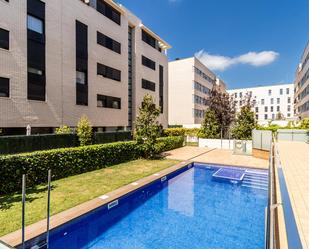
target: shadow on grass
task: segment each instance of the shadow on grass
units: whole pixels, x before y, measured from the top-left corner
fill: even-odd
[[[22,202],[22,197],[21,193],[15,192],[16,193],[8,194],[7,194],[0,196],[0,211],[9,209],[14,205]],[[41,193],[47,192],[47,186],[38,186],[34,187],[27,189],[26,194],[26,202],[33,202],[33,201],[38,199],[45,198],[46,197],[42,194]],[[50,190],[54,190],[56,186],[52,186]]]

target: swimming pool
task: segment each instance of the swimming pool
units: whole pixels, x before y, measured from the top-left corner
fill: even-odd
[[[260,249],[264,247],[264,211],[267,204],[267,171],[254,170],[248,171],[241,183],[224,182],[215,180],[212,175],[218,170],[218,166],[199,164],[194,164],[155,182],[127,195],[108,206],[106,205],[73,221],[51,231],[50,240],[50,249],[64,249],[68,248],[77,249],[159,249],[167,248],[180,249],[194,248],[199,249],[231,249],[235,248],[242,249]]]

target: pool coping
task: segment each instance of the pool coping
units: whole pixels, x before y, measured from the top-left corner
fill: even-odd
[[[50,231],[55,229],[84,215],[95,210],[116,200],[135,191],[148,185],[162,178],[179,170],[183,169],[193,163],[200,164],[207,164],[211,166],[218,167],[234,167],[261,170],[266,170],[256,167],[235,165],[231,165],[212,163],[199,162],[194,160],[186,160],[146,177],[140,179],[136,181],[119,188],[113,191],[100,196],[71,208],[54,215],[50,217]],[[33,224],[26,226],[25,231],[25,236],[27,242],[45,234],[46,234],[46,218]],[[13,247],[20,246],[22,242],[21,239],[21,229],[18,230],[1,237],[0,236],[0,240],[7,244]]]
[[[50,230],[53,230],[65,224],[107,204],[121,197],[137,190],[162,178],[163,177],[182,169],[188,166],[194,162],[190,161],[182,161],[182,162],[163,170],[124,186],[117,189],[111,192],[105,194],[66,210],[54,215],[50,219]],[[29,241],[45,234],[46,232],[46,218],[33,224],[26,226],[25,231],[25,235],[26,241]],[[0,237],[0,241],[2,241],[10,246],[15,247],[20,246],[22,242],[21,237],[21,229],[16,231]]]

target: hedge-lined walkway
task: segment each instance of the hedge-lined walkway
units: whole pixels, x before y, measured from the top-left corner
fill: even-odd
[[[52,214],[55,214],[97,197],[142,178],[162,170],[178,163],[180,161],[163,159],[161,160],[137,160],[82,174],[55,181],[53,183],[51,206]],[[0,195],[0,236],[1,236],[21,228],[21,194],[16,194]],[[27,225],[34,223],[46,217],[46,185],[40,185],[28,191],[27,197],[26,216]]]

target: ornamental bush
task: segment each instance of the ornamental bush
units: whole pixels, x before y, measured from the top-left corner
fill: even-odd
[[[197,136],[200,129],[196,128],[167,128],[166,130],[165,128],[163,132],[164,136]]]
[[[80,144],[80,146],[84,146],[89,145],[92,143],[92,128],[89,120],[86,116],[82,116],[79,121],[77,125],[76,131]]]
[[[46,182],[48,169],[52,169],[52,179],[55,180],[111,166],[117,164],[137,159],[141,157],[144,153],[141,146],[134,141],[128,142],[120,142],[98,145],[93,145],[81,147],[59,149],[7,156],[0,156],[0,194],[9,193],[20,190],[22,174],[27,174],[27,187],[34,186]],[[174,149],[183,145],[183,137],[168,137],[166,138],[161,138],[157,141],[156,150],[160,153],[166,150]]]

